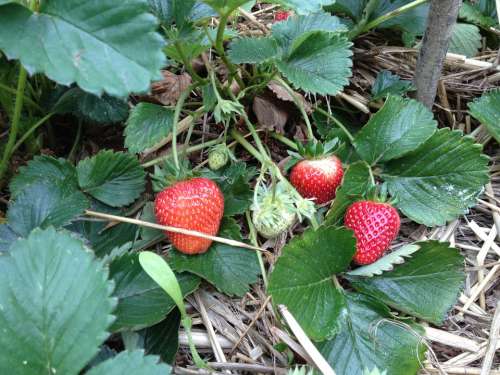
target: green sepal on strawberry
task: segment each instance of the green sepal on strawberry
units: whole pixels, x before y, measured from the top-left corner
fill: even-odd
[[[356,240],[356,251],[353,260],[356,264],[363,265],[371,264],[382,257],[392,242],[398,235],[400,227],[400,218],[398,213],[391,203],[373,200],[361,200],[350,205],[345,214],[344,219],[344,223],[346,227],[353,230]]]
[[[296,160],[290,173],[290,182],[303,197],[307,199],[313,199],[316,204],[323,204],[332,200],[335,196],[336,190],[341,183],[344,173],[340,159],[332,153],[339,145],[338,139],[334,139],[324,144],[317,142],[309,142],[306,146],[298,145],[298,153],[290,152],[288,153]]]
[[[155,167],[154,184],[161,190],[155,197],[155,216],[159,224],[179,228],[198,231],[213,236],[218,233],[224,210],[224,196],[218,185],[210,179],[202,177],[194,177],[184,163],[177,169],[171,162],[166,162],[163,169]],[[181,252],[187,254],[198,254],[206,252],[213,241],[199,237],[166,231],[166,235],[174,247]]]

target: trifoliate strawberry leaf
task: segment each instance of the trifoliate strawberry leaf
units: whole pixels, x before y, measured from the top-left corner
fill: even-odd
[[[164,138],[171,132],[173,124],[173,110],[157,105],[143,102],[138,104],[131,112],[126,124],[125,133],[125,145],[130,152],[137,153],[141,152],[155,145]]]
[[[91,0],[83,2],[76,0],[43,1],[36,13],[18,4],[3,5],[0,14],[0,48],[9,59],[19,59],[30,74],[41,72],[60,84],[69,85],[75,82],[84,90],[99,96],[103,91],[113,96],[124,97],[133,92],[146,92],[152,80],[161,78],[160,69],[165,63],[165,58],[161,49],[163,41],[160,35],[155,33],[156,23],[155,18],[147,12],[148,8],[146,1],[134,0],[123,3],[112,1]]]
[[[203,2],[207,4],[214,9],[220,14],[228,14],[228,12],[232,11],[248,2],[248,0],[203,0]]]
[[[372,184],[370,173],[370,167],[362,160],[352,164],[346,169],[342,184],[336,193],[336,195],[331,207],[326,216],[325,220],[327,224],[338,224],[342,222],[345,211],[354,202],[363,198],[363,195],[367,193]]]
[[[488,170],[488,158],[481,153],[482,145],[475,144],[472,138],[462,136],[461,132],[444,128],[439,130],[416,150],[402,158],[392,161],[384,166],[382,177],[387,183],[389,193],[396,198],[396,206],[407,216],[415,222],[429,226],[443,225],[448,221],[456,219],[460,215],[466,213],[475,203],[485,184],[489,181]]]
[[[322,226],[316,231],[309,229],[302,236],[293,238],[283,249],[282,255],[276,263],[270,278],[268,292],[273,298],[274,304],[283,304],[288,308],[311,339],[318,341],[330,338],[340,330],[339,319],[345,308],[345,299],[342,292],[336,287],[333,278],[336,274],[344,271],[348,267],[355,252],[356,243],[352,231],[346,229]]]
[[[277,62],[276,65],[280,71],[295,87],[311,93],[326,94],[334,95],[341,91],[349,82],[352,63],[351,59],[352,53],[350,49],[352,44],[345,36],[320,31],[311,33],[306,36],[295,41],[291,47],[291,52],[285,57]]]
[[[82,190],[96,199],[112,207],[118,207],[130,204],[139,197],[145,188],[145,172],[134,155],[121,152],[115,152],[108,150],[101,151],[92,157],[80,161],[77,166],[77,170],[79,186]]]
[[[249,289],[249,285],[257,282],[261,272],[255,251],[214,242],[206,253],[198,255],[186,255],[181,253],[176,250],[172,250],[169,262],[174,270],[181,272],[187,271],[195,274],[203,278],[212,284],[219,290],[229,295],[243,296]],[[229,238],[241,241],[241,229],[237,222],[231,218],[224,218],[218,235],[225,238]]]
[[[407,326],[392,320],[390,312],[384,305],[367,296],[361,294],[347,293],[344,297],[346,301],[346,307],[343,314],[339,318],[340,332],[333,339],[317,344],[320,351],[333,368],[337,375],[363,374],[367,370],[372,370],[374,365],[387,371],[387,375],[416,375],[424,358],[425,347],[421,342],[419,325]]]
[[[27,238],[14,243],[9,254],[0,257],[0,330],[2,334],[0,338],[0,373],[6,374],[14,372],[26,375],[56,374],[76,375],[98,351],[98,347],[108,336],[106,330],[113,319],[111,313],[116,301],[110,297],[113,286],[107,279],[107,271],[79,241],[66,232],[57,232],[53,227],[44,230],[36,229]]]
[[[112,358],[107,360],[92,368],[85,375],[120,375],[125,373],[147,375],[169,375],[171,371],[170,365],[159,363],[159,358],[155,356],[145,356],[143,350],[136,350],[134,351],[125,351]]]
[[[500,89],[496,89],[488,92],[473,102],[469,104],[469,110],[472,116],[482,123],[499,144],[500,142]]]
[[[25,187],[9,205],[7,216],[8,223],[12,230],[20,237],[26,237],[36,227],[46,228],[49,226],[60,227],[67,224],[83,213],[85,209],[89,207],[89,202],[83,193],[74,186],[65,182],[67,180],[57,181],[39,180]]]
[[[123,100],[107,95],[106,94],[100,97],[86,92],[77,87],[74,87],[65,92],[59,99],[52,110],[57,113],[70,113],[79,118],[85,121],[101,124],[111,124],[120,122],[126,119],[129,109],[127,102]]]
[[[41,156],[36,156],[25,166],[20,168],[18,173],[11,181],[9,187],[11,193],[11,197],[14,198],[22,192],[22,190],[31,184],[41,180],[52,181],[59,181],[77,187],[76,169],[72,164],[65,159],[60,158],[58,159],[48,156],[40,155]]]
[[[286,7],[294,10],[297,14],[302,15],[307,15],[313,13],[317,13],[321,12],[322,8],[335,2],[335,0],[311,0],[307,1],[297,0],[275,0],[270,3],[278,3]]]
[[[450,308],[454,305],[463,286],[465,278],[463,270],[464,259],[456,249],[450,248],[448,243],[434,241],[418,242],[417,245],[421,248],[402,264],[395,266],[393,271],[384,273],[378,276],[369,277],[347,276],[355,288],[399,310],[412,315],[439,325],[443,322]]]
[[[437,127],[437,123],[433,118],[432,113],[419,102],[415,100],[390,95],[387,99],[384,105],[377,113],[372,116],[368,122],[356,135],[353,143],[359,155],[367,162],[373,165],[379,162],[385,162],[402,156],[414,150],[432,136]]]
[[[166,319],[155,325],[142,330],[138,331],[139,346],[143,348],[147,354],[159,355],[164,363],[173,363],[179,346],[179,329],[181,321],[180,313],[178,309],[173,309],[168,315]]]
[[[366,4],[367,0],[358,0],[354,1],[350,0],[336,0],[335,2],[327,7],[328,11],[350,17],[355,21],[358,22],[361,20]]]
[[[402,80],[397,74],[392,74],[390,71],[384,70],[379,72],[373,85],[371,91],[373,101],[381,99],[386,97],[390,95],[402,95],[409,91],[414,90],[413,85],[411,81]]]
[[[113,332],[125,330],[136,330],[154,325],[162,321],[169,312],[176,306],[174,302],[152,278],[147,275],[142,268],[139,262],[137,253],[134,254],[126,254],[112,261],[110,265],[110,277],[115,281],[115,288],[114,295],[118,300],[118,305],[114,313],[118,317],[111,328]],[[199,278],[193,275],[187,273],[177,274],[177,276],[183,296],[190,294],[197,289],[200,282]]]
[[[469,2],[464,1],[459,11],[459,18],[463,19],[471,23],[475,24],[484,28],[494,27],[498,22],[493,18],[488,15],[483,13],[478,5],[479,4],[473,4]]]
[[[0,227],[0,253],[9,251],[9,250],[11,246],[16,240],[20,238],[20,237],[13,229],[10,225],[6,224],[1,224]]]
[[[253,64],[266,62],[276,57],[279,53],[278,45],[275,39],[268,37],[255,38],[245,37],[246,38],[235,39],[230,45],[230,49],[228,53],[230,59],[234,64],[249,63],[253,63]]]
[[[456,23],[453,27],[452,33],[449,44],[449,52],[464,55],[468,57],[472,57],[476,56],[482,44],[481,42],[482,38],[478,26],[462,23]]]
[[[348,275],[354,276],[358,276],[371,277],[375,275],[380,275],[384,272],[391,271],[393,270],[395,265],[404,263],[406,259],[404,259],[410,256],[421,248],[418,245],[412,244],[410,245],[406,245],[384,256],[375,262],[371,264],[365,266],[359,267],[351,271],[347,272]]]

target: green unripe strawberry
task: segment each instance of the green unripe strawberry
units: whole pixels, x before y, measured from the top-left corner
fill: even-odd
[[[252,212],[252,221],[259,234],[268,239],[276,237],[287,230],[297,220],[295,201],[287,188],[281,183],[277,183],[274,193],[271,187],[257,186],[253,204],[251,208]]]
[[[223,167],[228,163],[230,155],[230,151],[225,144],[219,144],[211,149],[208,156],[208,164],[210,169],[215,171]]]

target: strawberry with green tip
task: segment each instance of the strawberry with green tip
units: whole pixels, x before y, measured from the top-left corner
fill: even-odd
[[[324,146],[320,143],[312,143],[305,147],[299,147],[299,157],[303,158],[294,166],[290,174],[290,182],[301,195],[307,199],[313,199],[316,204],[323,204],[332,200],[335,196],[337,187],[341,184],[344,173],[340,159],[330,152],[336,146],[337,142],[331,142]],[[295,153],[291,155],[296,157]]]
[[[155,202],[155,214],[159,224],[169,226],[197,231],[214,236],[218,233],[224,210],[224,198],[220,189],[216,183],[210,179],[197,177],[177,182],[161,191],[156,197]],[[183,234],[170,232],[166,231],[166,234],[173,246],[181,252],[187,254],[198,254],[206,252],[212,243],[212,240],[202,238]]]
[[[400,218],[396,209],[389,203],[378,202],[369,200],[354,202],[347,210],[344,219],[345,226],[353,230],[357,242],[355,254],[353,258],[354,262],[360,265],[365,265],[373,263],[380,258],[389,247],[392,241],[397,237],[400,227]]]

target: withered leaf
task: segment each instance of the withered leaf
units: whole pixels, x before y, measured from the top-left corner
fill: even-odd
[[[160,103],[164,105],[175,105],[180,96],[182,92],[188,88],[192,81],[192,80],[189,74],[185,73],[178,75],[166,70],[162,70],[162,74],[164,78],[160,81],[158,81],[152,84],[152,97]]]
[[[288,119],[288,113],[284,107],[279,105],[279,102],[278,102],[272,98],[268,98],[263,96],[255,96],[253,103],[253,110],[261,127],[281,133],[285,132],[284,131],[284,126]]]

